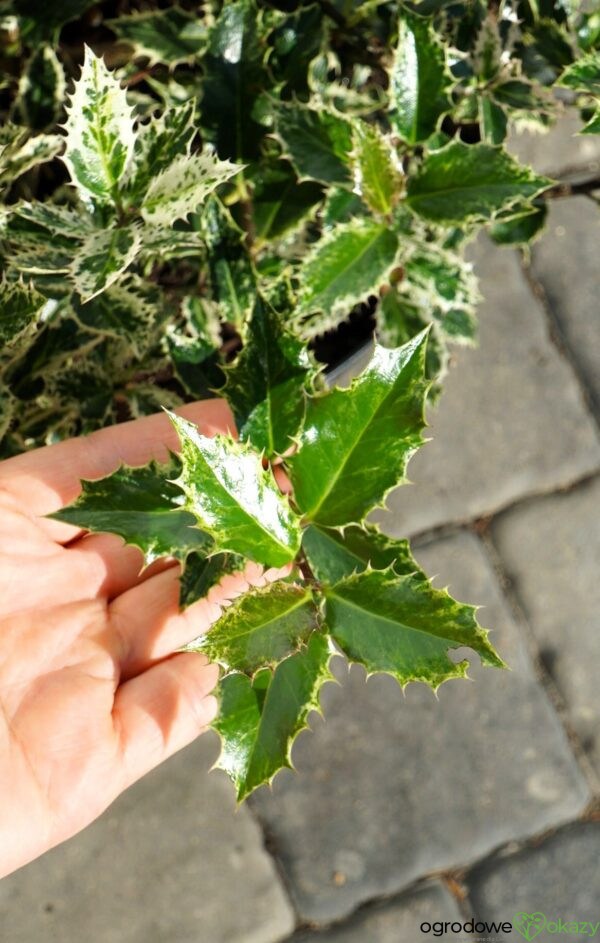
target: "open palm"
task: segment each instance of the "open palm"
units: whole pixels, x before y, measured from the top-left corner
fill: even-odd
[[[214,717],[217,701],[209,694],[217,682],[217,668],[199,654],[173,652],[209,627],[226,601],[276,575],[251,565],[244,574],[225,577],[221,584],[183,613],[178,608],[178,564],[162,560],[141,573],[142,553],[110,535],[87,535],[74,528],[42,517],[72,501],[80,490],[79,479],[105,477],[121,464],[140,465],[152,458],[164,459],[177,442],[167,416],[155,416],[15,457],[0,464],[0,859],[0,877],[79,831],[101,813],[121,791],[198,735]],[[207,401],[181,410],[208,436],[232,426],[230,411],[222,401]]]

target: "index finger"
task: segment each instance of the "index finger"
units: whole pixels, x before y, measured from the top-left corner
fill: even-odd
[[[101,429],[87,436],[72,439],[15,456],[0,463],[0,488],[9,493],[31,514],[43,516],[58,510],[76,499],[81,490],[80,479],[99,479],[112,473],[122,464],[137,466],[145,464],[152,459],[163,461],[167,459],[169,449],[176,451],[178,447],[178,436],[167,415],[159,414]],[[221,399],[212,399],[183,406],[175,411],[196,424],[203,435],[212,436],[220,432],[235,431],[234,421],[227,403]]]

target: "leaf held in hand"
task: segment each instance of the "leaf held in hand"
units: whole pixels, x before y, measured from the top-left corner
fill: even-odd
[[[171,418],[180,438],[182,470],[177,482],[185,494],[185,509],[194,514],[200,527],[214,537],[216,550],[228,550],[269,566],[282,566],[294,558],[300,546],[299,521],[290,508],[287,498],[281,494],[271,473],[263,469],[259,454],[249,446],[221,435],[210,438],[201,435],[193,424],[173,414]]]

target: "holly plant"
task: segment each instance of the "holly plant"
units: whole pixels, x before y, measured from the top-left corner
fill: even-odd
[[[476,622],[474,607],[456,601],[444,590],[434,589],[412,556],[407,541],[388,538],[364,520],[374,508],[382,505],[388,491],[404,481],[408,460],[423,441],[427,331],[394,350],[376,345],[369,364],[348,388],[315,389],[318,379],[300,344],[284,329],[275,310],[262,298],[256,300],[244,349],[228,371],[225,391],[237,419],[240,436],[203,437],[192,423],[171,413],[181,449],[167,467],[123,468],[108,478],[84,483],[81,497],[53,517],[92,531],[111,530],[142,550],[147,564],[166,553],[182,561],[181,601],[184,606],[202,597],[219,578],[251,560],[271,568],[292,564],[290,577],[249,592],[229,606],[209,632],[189,644],[186,650],[203,652],[221,666],[220,711],[214,726],[223,741],[219,764],[233,780],[240,800],[291,763],[291,746],[311,710],[319,708],[319,689],[330,677],[329,662],[336,649],[371,672],[388,672],[402,685],[422,680],[436,690],[444,680],[465,677],[468,661],[453,662],[447,652],[464,645],[476,651],[484,665],[501,667],[503,663]],[[281,462],[294,487],[291,499],[280,491],[269,463]]]
[[[477,343],[477,279],[464,249],[483,229],[499,246],[527,247],[543,230],[550,200],[581,192],[597,202],[600,179],[558,184],[516,160],[506,145],[513,128],[547,129],[565,104],[581,113],[582,135],[600,132],[600,15],[593,5],[556,0],[205,0],[98,0],[55,0],[41,12],[35,0],[0,0],[0,258],[0,457],[167,408],[179,434],[180,450],[165,467],[123,468],[104,481],[84,482],[80,498],[57,516],[92,531],[114,532],[143,551],[146,564],[165,554],[181,561],[181,606],[201,598],[223,575],[254,561],[266,567],[290,566],[289,576],[234,601],[211,631],[190,645],[221,665],[219,731],[223,747],[220,764],[234,780],[240,800],[290,762],[291,744],[318,701],[333,652],[400,681],[438,685],[467,671],[447,653],[466,645],[488,666],[503,666],[469,606],[432,587],[403,540],[389,539],[367,520],[405,476],[408,459],[422,443],[425,403],[440,395],[454,345]],[[239,437],[206,438],[174,412],[178,405],[210,396],[227,397]],[[348,388],[330,388],[326,370],[369,341],[375,341],[370,363]],[[280,492],[272,469],[286,473],[291,493]]]

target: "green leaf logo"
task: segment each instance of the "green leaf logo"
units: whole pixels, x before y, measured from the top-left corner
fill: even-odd
[[[515,929],[526,939],[530,941],[534,939],[544,928],[546,924],[546,918],[544,914],[540,912],[530,914],[522,912],[515,915],[513,922]]]

